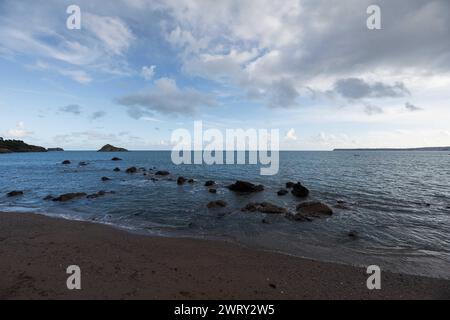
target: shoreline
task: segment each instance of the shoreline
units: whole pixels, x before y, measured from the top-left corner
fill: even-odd
[[[0,263],[0,299],[190,299],[389,299],[450,299],[450,281],[441,279],[382,272],[382,290],[369,291],[366,286],[367,274],[364,268],[317,261],[243,247],[229,242],[183,238],[171,238],[140,235],[102,224],[69,220],[28,213],[0,213],[0,252],[2,256]],[[66,268],[71,265],[79,265],[82,273],[82,290],[69,291],[66,286]]]

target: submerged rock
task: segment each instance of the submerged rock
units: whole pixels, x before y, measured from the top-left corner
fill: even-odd
[[[69,193],[58,196],[58,197],[53,199],[53,201],[58,202],[64,202],[72,200],[86,197],[88,195],[85,193]]]
[[[264,190],[264,186],[262,185],[256,185],[252,183],[244,181],[237,181],[237,182],[227,187],[230,190],[235,192],[246,193],[260,192]]]
[[[12,191],[8,193],[7,192],[7,197],[14,197],[21,196],[25,193],[22,191],[14,190],[16,191]]]
[[[213,201],[209,203],[208,203],[207,207],[210,209],[217,208],[222,208],[227,206],[227,202],[226,202],[222,200],[216,200],[218,201]]]
[[[184,177],[179,177],[177,180],[177,184],[180,185],[181,185],[185,184],[186,180]]]
[[[115,192],[113,191],[108,192],[104,191],[99,191],[99,192],[87,196],[88,199],[94,199],[104,196],[108,194],[115,194]]]
[[[71,161],[69,160],[65,160],[61,163],[64,165],[68,165],[71,164]]]
[[[350,231],[348,234],[348,235],[351,239],[356,240],[359,238],[359,235],[357,231]]]
[[[211,187],[215,185],[216,184],[215,181],[209,180],[211,181],[206,181],[205,183],[205,187]]]
[[[81,163],[80,161],[78,165],[81,166],[86,166],[89,164],[87,162],[81,161]]]
[[[249,203],[246,207],[242,209],[242,211],[247,212],[258,212],[270,214],[286,214],[287,210],[284,208],[280,207],[268,202],[264,202],[262,203]]]
[[[55,198],[51,195],[48,195],[42,199],[45,201],[50,201],[54,199]]]
[[[303,198],[307,197],[309,194],[309,190],[305,187],[299,182],[298,183],[294,185],[291,192],[294,196],[298,197]]]
[[[117,167],[112,171],[116,172],[120,172],[121,170],[121,169]]]
[[[107,177],[102,177],[101,180],[104,182],[112,180],[111,179]]]
[[[127,169],[126,172],[126,173],[133,174],[131,173],[135,173],[137,172],[137,168],[135,167],[131,167]]]
[[[289,191],[285,189],[282,189],[278,191],[277,194],[279,196],[284,196],[288,194],[289,192]]]
[[[155,175],[160,176],[166,176],[170,175],[170,172],[166,171],[157,171],[155,174]]]
[[[208,191],[213,194],[216,194],[217,193],[217,189],[213,188],[210,188]]]
[[[188,183],[191,184],[195,183],[195,180],[194,179],[190,179],[189,178]]]
[[[115,161],[122,161],[122,159],[117,157],[114,157],[110,160]]]
[[[288,218],[298,221],[310,221],[315,218],[322,218],[333,215],[333,212],[331,208],[325,204],[318,202],[305,202],[298,205],[296,209],[296,213],[292,213],[288,214]]]

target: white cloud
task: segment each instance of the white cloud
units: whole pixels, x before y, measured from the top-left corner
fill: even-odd
[[[142,69],[141,73],[145,80],[150,81],[148,80],[152,80],[155,75],[155,72],[156,66],[152,65],[153,66],[144,66]]]
[[[289,129],[285,136],[285,140],[290,141],[297,141],[298,139],[296,132],[294,128],[290,128],[292,129]]]
[[[215,101],[211,97],[191,88],[179,88],[175,80],[168,78],[160,78],[154,82],[154,86],[148,90],[132,94],[118,98],[117,102],[122,105],[127,107],[129,115],[135,119],[139,119],[145,116],[152,117],[154,111],[162,114],[181,115],[195,115],[200,107],[210,107],[215,105]]]
[[[23,138],[29,136],[33,134],[33,132],[29,131],[25,128],[24,122],[21,121],[17,123],[15,128],[11,129],[6,132],[6,136],[10,138]]]

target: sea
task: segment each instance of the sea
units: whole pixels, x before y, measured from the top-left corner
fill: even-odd
[[[281,152],[279,173],[272,176],[261,176],[259,165],[173,165],[170,151],[139,151],[120,153],[103,153],[87,151],[68,151],[64,152],[0,154],[0,212],[30,212],[68,219],[88,221],[109,225],[132,232],[153,236],[208,239],[232,242],[247,247],[317,260],[360,266],[378,265],[382,270],[450,279],[450,156],[448,152],[368,151]],[[297,205],[303,201],[320,201],[330,206],[334,212],[332,216],[310,222],[291,221],[282,215],[243,212],[241,209],[251,202],[267,201],[294,211]],[[85,198],[62,203],[42,200],[47,196],[75,192],[95,193],[102,190],[115,192],[95,199]],[[264,192],[239,196],[225,188],[237,179],[265,185]],[[276,194],[289,181],[300,182],[311,191],[309,199],[303,200],[290,195],[281,197]],[[207,203],[216,200],[225,200],[229,206],[219,209],[207,209]],[[209,193],[204,184],[206,180],[215,180],[218,186],[217,194]],[[166,169],[172,175],[155,181],[152,172]],[[196,183],[179,186],[176,181],[179,176],[195,179]],[[10,198],[5,194],[14,190],[24,190],[24,196]],[[135,174],[128,174],[124,171],[131,166],[143,169]],[[71,165],[62,165],[63,160],[71,160]],[[110,161],[115,156],[120,157],[122,161]],[[102,181],[101,177],[109,177],[110,181]],[[113,171],[118,166],[121,172]]]

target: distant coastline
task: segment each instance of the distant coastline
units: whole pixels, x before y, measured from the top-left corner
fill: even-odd
[[[366,148],[346,149],[335,149],[332,151],[343,151],[347,152],[352,151],[350,152],[367,151],[450,151],[450,146],[446,147],[432,147],[412,148]]]

